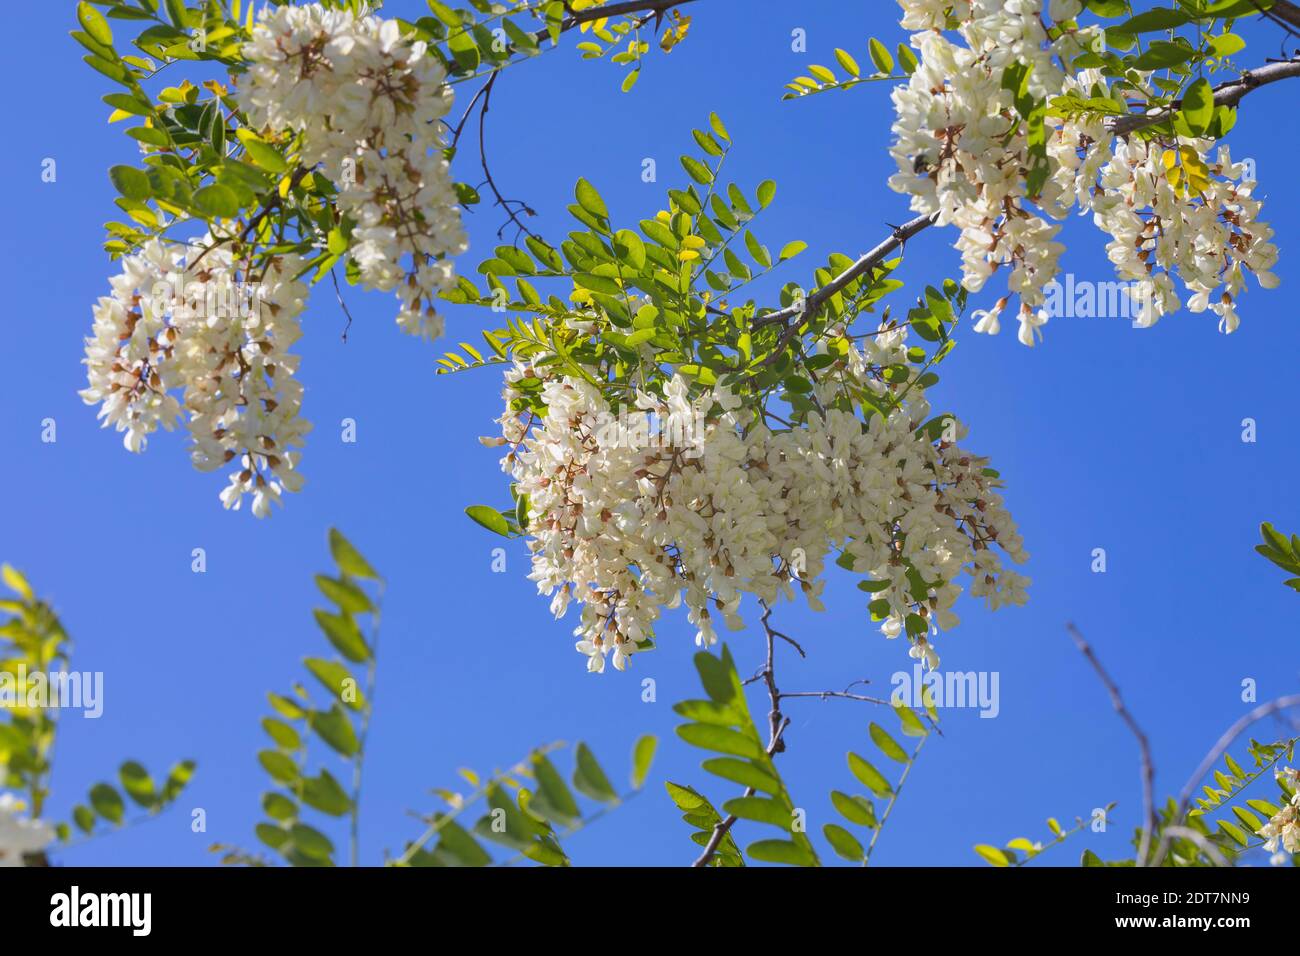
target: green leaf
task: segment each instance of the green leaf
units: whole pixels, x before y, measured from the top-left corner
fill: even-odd
[[[637,740],[633,752],[633,763],[631,777],[631,784],[633,789],[639,789],[643,786],[652,764],[657,750],[658,740],[654,735],[644,735]]]
[[[345,757],[352,757],[361,749],[352,722],[340,705],[336,703],[327,711],[311,711],[308,716],[308,726],[329,746]]]
[[[203,215],[210,218],[232,218],[238,215],[241,208],[237,194],[227,186],[214,183],[203,187],[194,192],[192,199],[193,206]]]
[[[746,849],[745,853],[754,860],[798,866],[816,866],[816,859],[805,846],[788,840],[768,839],[751,843]]]
[[[892,794],[892,788],[882,774],[868,762],[857,754],[850,752],[847,756],[850,769],[856,778],[870,789],[878,796],[883,797]]]
[[[760,209],[765,208],[772,202],[776,193],[777,185],[774,181],[769,180],[765,180],[758,185],[756,193]]]
[[[263,810],[274,820],[282,822],[295,819],[297,815],[297,805],[287,797],[280,793],[273,792],[263,794],[262,801]]]
[[[1214,114],[1214,93],[1208,80],[1203,77],[1198,79],[1187,88],[1182,100],[1182,115],[1195,135],[1200,136],[1204,134]]]
[[[352,810],[352,800],[333,776],[323,769],[318,776],[313,778],[303,778],[301,793],[303,802],[317,810],[332,816],[342,816]]]
[[[905,750],[880,726],[873,722],[869,726],[869,733],[872,740],[886,756],[900,763],[907,764],[910,759]]]
[[[503,515],[497,510],[485,505],[473,505],[465,509],[465,513],[473,520],[486,529],[504,537],[510,537],[509,524]]]
[[[342,613],[349,615],[371,612],[374,608],[372,603],[364,591],[350,581],[332,578],[319,574],[314,577],[318,587],[322,594],[337,605]]]
[[[111,47],[113,42],[112,31],[103,15],[90,4],[84,1],[77,4],[77,17],[84,30],[96,41],[105,46]]]
[[[313,860],[322,861],[328,861],[332,856],[334,849],[332,842],[322,833],[314,828],[302,823],[294,823],[289,832],[293,846],[297,850]]]
[[[705,164],[690,156],[682,156],[679,161],[689,176],[697,183],[703,185],[710,185],[713,181],[713,173]]]
[[[381,578],[360,553],[337,529],[331,529],[329,533],[329,545],[333,559],[343,573],[352,577],[375,580],[381,580]]]
[[[264,730],[272,740],[281,750],[290,751],[295,751],[301,748],[302,744],[301,737],[293,727],[283,721],[270,717],[264,717],[261,722]]]
[[[791,829],[793,818],[789,810],[778,801],[767,797],[743,796],[728,801],[722,805],[723,811],[739,818],[771,824],[787,831]]]
[[[365,698],[350,670],[338,661],[331,661],[318,658],[305,658],[304,664],[308,670],[332,696],[354,711],[360,711],[365,705]]]
[[[142,807],[151,808],[158,803],[158,796],[155,791],[154,782],[145,768],[137,762],[129,761],[122,764],[119,770],[119,778],[123,788],[131,799]]]
[[[152,194],[149,178],[145,172],[130,166],[122,165],[114,165],[109,170],[109,175],[113,184],[122,195],[134,201],[143,202],[149,199]]]
[[[280,174],[288,170],[289,164],[282,154],[274,146],[243,131],[246,134],[239,137],[245,148],[247,158],[255,165],[274,174]]]
[[[584,178],[579,178],[575,188],[575,195],[580,207],[590,214],[604,220],[608,220],[608,210],[602,198],[594,186]]]
[[[121,794],[113,787],[106,783],[98,783],[90,790],[89,797],[91,805],[99,816],[114,824],[121,824],[123,820],[125,807]]]
[[[824,824],[823,829],[823,834],[839,856],[849,861],[860,862],[865,856],[865,851],[861,844],[849,831],[835,824]]]
[[[763,747],[753,738],[734,730],[716,725],[696,723],[677,726],[676,732],[686,742],[698,747],[721,753],[752,759],[762,759],[764,755]]]
[[[282,752],[273,750],[265,750],[258,753],[258,760],[262,767],[276,782],[288,784],[298,779],[299,773],[296,765],[292,759]]]
[[[996,867],[1006,867],[1012,865],[1013,859],[1002,849],[989,845],[982,845],[974,846],[975,852],[979,855],[987,862]]]
[[[796,240],[786,244],[782,249],[778,257],[778,261],[784,261],[794,257],[807,248],[807,242]]]
[[[864,798],[849,795],[839,791],[832,791],[831,800],[834,807],[846,820],[857,825],[874,828],[877,822],[872,804]]]
[[[532,810],[563,824],[571,824],[580,818],[581,812],[571,792],[562,777],[548,758],[544,754],[538,753],[532,757],[532,764],[539,788],[539,793],[529,805]]]
[[[895,711],[900,720],[904,735],[914,737],[926,736],[929,732],[926,726],[911,708],[903,704],[899,703],[893,705]],[[925,699],[929,710],[932,700],[932,695],[927,695]]]
[[[717,757],[703,761],[701,767],[708,772],[735,783],[775,795],[783,792],[781,781],[775,776],[751,762],[730,757]]]
[[[591,798],[608,803],[618,802],[618,797],[604,772],[591,751],[585,743],[579,742],[575,749],[576,765],[573,777],[573,784],[578,791]]]
[[[869,43],[869,52],[872,60],[880,73],[887,74],[892,73],[894,63],[893,59],[885,45],[875,38],[870,38]]]
[[[332,645],[349,660],[356,664],[370,660],[370,650],[356,623],[350,617],[335,615],[318,609],[313,612],[318,624]]]
[[[1249,838],[1246,833],[1234,824],[1226,820],[1219,820],[1218,823],[1219,828],[1229,835],[1235,842],[1244,847],[1249,844]]]

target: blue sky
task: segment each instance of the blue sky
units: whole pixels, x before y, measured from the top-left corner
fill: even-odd
[[[389,296],[350,293],[351,335],[327,285],[317,290],[300,347],[307,417],[316,423],[302,465],[309,484],[268,522],[220,509],[221,478],[192,471],[181,434],[157,436],[143,456],[130,456],[79,399],[81,342],[113,267],[99,249],[114,195],[106,167],[136,160],[132,143],[105,122],[109,82],[80,63],[70,4],[36,4],[5,61],[11,139],[0,155],[8,188],[0,260],[9,297],[0,330],[7,371],[0,379],[0,554],[54,601],[76,643],[75,668],[105,673],[105,716],[64,721],[57,746],[52,811],[59,817],[129,757],[157,771],[186,756],[200,769],[178,812],[62,853],[65,863],[213,864],[210,842],[255,845],[265,693],[299,679],[301,658],[326,649],[309,613],[319,602],[310,576],[327,568],[326,529],[340,526],[389,579],[362,825],[363,858],[374,863],[419,831],[409,814],[435,808],[429,788],[454,785],[457,766],[503,767],[545,740],[588,741],[614,777],[624,781],[635,737],[660,734],[661,752],[645,794],[567,842],[577,864],[684,864],[697,850],[662,788],[665,778],[701,788],[719,803],[735,793],[697,768],[703,754],[675,739],[671,702],[698,694],[689,624],[671,616],[632,672],[589,676],[572,648],[571,621],[554,622],[529,581],[523,544],[510,542],[507,574],[491,572],[494,539],[464,517],[465,505],[507,500],[495,453],[478,445],[499,412],[499,377],[492,370],[435,378],[436,349],[398,333]],[[971,424],[968,446],[993,458],[1030,551],[1031,603],[995,614],[963,601],[963,626],[940,643],[945,668],[1000,672],[1000,716],[946,711],[944,738],[928,745],[875,855],[879,864],[978,864],[972,844],[1046,835],[1044,817],[1069,819],[1118,800],[1111,831],[1077,837],[1043,862],[1076,863],[1083,848],[1118,857],[1141,811],[1136,747],[1063,629],[1073,619],[1093,643],[1154,743],[1160,793],[1176,791],[1222,729],[1245,711],[1240,681],[1255,678],[1261,700],[1296,689],[1296,596],[1252,549],[1260,520],[1300,529],[1293,357],[1300,348],[1291,290],[1300,281],[1294,174],[1300,126],[1279,120],[1294,94],[1277,86],[1250,95],[1231,138],[1234,156],[1254,158],[1281,254],[1279,291],[1250,290],[1240,302],[1241,330],[1225,338],[1210,315],[1180,314],[1144,331],[1114,319],[1053,319],[1039,348],[962,331],[933,399]],[[692,34],[669,56],[652,56],[633,94],[619,94],[617,68],[560,50],[502,76],[489,113],[488,154],[502,190],[528,200],[544,235],[562,236],[575,179],[588,177],[625,224],[654,213],[710,109],[721,113],[736,143],[726,171],[748,190],[767,177],[780,183],[776,201],[756,230],[769,246],[803,238],[811,247],[782,278],[800,281],[833,250],[859,255],[908,215],[904,199],[887,189],[890,107],[885,84],[782,103],[782,85],[808,61],[830,63],[837,45],[865,60],[866,37],[900,41],[895,4],[706,2],[694,5]],[[781,663],[782,689],[821,691],[864,678],[883,696],[891,674],[910,665],[903,646],[880,637],[850,576],[833,577],[825,614],[782,606],[777,619],[810,653]],[[869,752],[868,721],[893,722],[868,704],[792,700],[783,770],[814,831],[833,818],[828,791],[858,789],[844,762],[847,749]],[[951,233],[931,230],[910,243],[901,277],[923,285],[957,273]],[[1066,226],[1065,270],[1090,281],[1112,279],[1099,232],[1077,218]],[[460,266],[467,273],[494,245],[499,216],[482,206],[469,219],[473,247]],[[449,336],[475,342],[494,315],[450,308]],[[762,634],[752,629],[729,638],[742,670],[759,666]],[[1277,31],[1248,29],[1244,65],[1278,53]],[[392,0],[388,15],[420,16],[422,2]],[[189,807],[206,809],[208,833],[190,833]],[[642,158],[656,158],[660,182],[641,182]],[[795,27],[807,30],[808,55],[790,52]],[[641,702],[641,677],[657,681],[657,703]],[[357,420],[358,442],[340,441],[341,419]],[[194,547],[207,550],[207,574],[189,570]],[[1107,549],[1107,573],[1089,571],[1096,547]],[[1258,441],[1241,442],[1244,417],[1258,421]],[[44,418],[57,420],[57,443],[41,443]],[[41,161],[57,160],[57,182],[41,182]],[[461,178],[478,179],[469,153],[460,157]]]

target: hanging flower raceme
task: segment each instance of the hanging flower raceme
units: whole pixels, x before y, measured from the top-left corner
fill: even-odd
[[[301,134],[301,163],[319,169],[337,186],[337,209],[352,226],[350,253],[364,287],[395,292],[401,304],[396,321],[405,331],[431,339],[442,334],[443,325],[433,302],[455,279],[448,257],[464,252],[468,244],[459,217],[456,192],[444,157],[441,119],[450,109],[454,98],[441,63],[428,53],[425,42],[403,40],[398,22],[310,5],[281,7],[260,19],[244,52],[250,66],[237,96],[254,129]]]
[[[1136,324],[1146,326],[1181,307],[1173,277],[1180,276],[1192,311],[1214,310],[1225,333],[1238,325],[1234,303],[1251,271],[1266,289],[1277,283],[1270,271],[1278,256],[1244,167],[1232,163],[1225,147],[1210,160],[1211,139],[1178,136],[1165,139],[1116,136],[1103,117],[1085,110],[1046,110],[1043,155],[1034,153],[1035,126],[1017,114],[1017,98],[1103,100],[1111,94],[1110,81],[1097,69],[1070,75],[1060,65],[1099,45],[1101,30],[1076,26],[1082,0],[1053,0],[1044,15],[1042,0],[900,0],[903,27],[919,31],[910,38],[921,58],[908,83],[893,92],[896,115],[891,152],[899,167],[890,187],[911,197],[911,208],[958,228],[964,287],[978,292],[998,268],[1009,267],[1007,288],[1019,297],[1019,341],[1033,346],[1048,318],[1046,288],[1059,272],[1059,221],[1076,207],[1112,238],[1107,251],[1132,303]],[[1115,95],[1118,100],[1153,94],[1147,74],[1129,71],[1139,90]],[[999,308],[990,312],[976,330],[997,333]],[[1019,78],[1023,91],[1007,78]]]
[[[743,627],[739,608],[746,593],[766,604],[794,598],[796,586],[814,609],[821,609],[822,574],[829,559],[869,576],[873,613],[888,638],[906,633],[930,668],[939,662],[927,635],[955,626],[960,573],[970,576],[970,592],[995,606],[1023,603],[1028,580],[1002,566],[995,544],[1015,561],[1025,560],[1022,542],[980,459],[956,446],[960,425],[938,442],[918,430],[929,411],[917,388],[914,402],[866,422],[832,403],[841,383],[816,386],[825,413],[809,415],[806,424],[775,431],[754,422],[735,395],[720,386],[693,394],[685,378],[668,379],[660,394],[638,393],[632,408],[613,409],[599,387],[588,380],[520,364],[507,374],[502,440],[511,449],[502,463],[527,503],[533,578],[558,618],[574,600],[581,605],[577,647],[593,671],[603,671],[608,654],[620,670],[634,653],[647,648],[662,609],[685,605],[699,645],[714,643],[719,622],[731,630]],[[843,374],[859,388],[879,392],[883,385],[867,371],[903,360],[904,329],[878,335],[863,351],[845,345]]]
[[[245,494],[253,495],[253,513],[264,517],[283,491],[297,491],[304,481],[296,469],[300,448],[310,425],[300,417],[302,386],[294,377],[299,359],[288,351],[301,334],[299,320],[308,290],[295,276],[304,268],[301,259],[295,255],[274,256],[256,271],[236,261],[233,247],[205,239],[188,247],[154,240],[123,262],[123,272],[111,280],[112,294],[100,298],[95,308],[93,334],[85,341],[89,386],[80,394],[87,403],[100,405],[99,418],[124,434],[124,445],[131,451],[144,451],[148,436],[159,427],[171,430],[183,413],[192,438],[191,456],[195,467],[206,472],[234,463],[234,471],[221,498],[226,508],[238,508]]]
[[[284,492],[301,488],[297,464],[308,423],[301,418],[302,387],[295,378],[298,359],[287,351],[298,337],[308,288],[297,278],[309,269],[306,260],[265,249],[257,220],[220,220],[201,241],[187,247],[155,239],[124,259],[109,296],[99,299],[86,349],[90,385],[81,394],[88,403],[100,405],[100,417],[123,433],[126,448],[140,452],[158,426],[171,430],[184,413],[193,441],[192,460],[201,471],[233,465],[230,483],[220,497],[227,508],[237,508],[248,493],[256,516],[266,516]],[[310,4],[265,11],[242,50],[249,69],[240,77],[238,100],[252,128],[276,139],[291,133],[300,171],[320,171],[337,189],[332,195],[338,227],[362,287],[395,292],[401,302],[397,323],[406,331],[433,338],[443,330],[433,302],[454,281],[449,257],[467,248],[443,147],[440,121],[453,102],[443,67],[422,42],[403,39],[398,22]],[[286,174],[280,197],[296,180]],[[301,237],[324,246],[324,236]]]

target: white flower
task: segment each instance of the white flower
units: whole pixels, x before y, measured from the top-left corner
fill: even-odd
[[[56,834],[54,827],[44,821],[18,816],[24,807],[12,793],[0,793],[0,867],[20,867],[24,865],[24,856],[39,853],[55,840]]]
[[[1039,328],[1048,322],[1048,314],[1044,309],[1032,310],[1023,304],[1018,315],[1019,324],[1018,339],[1024,346],[1034,347],[1036,337],[1041,340],[1042,334]]]
[[[421,41],[404,41],[398,21],[325,9],[319,3],[265,10],[244,50],[250,67],[237,95],[255,128],[302,133],[302,162],[319,167],[338,187],[337,205],[341,214],[355,223],[350,253],[365,288],[397,292],[400,304],[396,322],[404,331],[427,339],[442,335],[443,324],[434,307],[439,294],[452,286],[455,277],[447,259],[468,247],[443,147],[441,118],[450,110],[454,97],[443,67]]]
[[[776,432],[750,424],[737,396],[721,388],[694,391],[686,378],[673,376],[659,395],[643,391],[631,397],[632,407],[613,408],[598,386],[548,367],[517,365],[507,372],[501,435],[508,449],[502,464],[529,505],[531,576],[558,616],[575,603],[581,608],[576,647],[596,673],[612,650],[614,667],[622,671],[646,647],[664,610],[684,605],[698,645],[708,648],[718,640],[719,617],[729,630],[743,627],[742,604],[747,596],[768,605],[802,595],[812,609],[821,608],[822,574],[834,554],[852,555],[854,567],[883,585],[872,597],[886,602],[881,631],[897,637],[908,614],[924,612],[946,628],[956,624],[957,577],[970,575],[970,591],[995,607],[1024,602],[1027,579],[1003,568],[991,541],[1015,562],[1027,557],[1014,523],[983,471],[986,462],[950,441],[933,442],[916,431],[930,413],[921,389],[913,389],[913,403],[867,423],[833,404],[839,377],[814,386],[826,412],[793,429]],[[841,373],[863,391],[881,392],[878,369],[906,361],[906,329],[883,329],[857,350],[850,347]],[[521,396],[514,383],[542,378],[539,395],[547,411],[539,419],[510,407]],[[902,560],[910,563],[932,587],[914,595]],[[652,414],[661,426],[655,433],[631,427],[629,415]],[[937,668],[938,654],[923,640],[912,653]]]
[[[1008,299],[1004,296],[997,301],[991,310],[977,310],[972,313],[972,317],[975,321],[974,331],[978,333],[986,333],[992,335],[998,334],[1000,330],[1000,316],[1007,303]]]
[[[1132,73],[1123,81],[1138,87],[1116,92],[1098,69],[1070,75],[1060,67],[1095,42],[1098,29],[1060,30],[1050,39],[1044,27],[1042,0],[900,0],[903,27],[917,31],[910,40],[921,61],[906,83],[895,89],[892,155],[898,167],[889,187],[910,196],[911,208],[959,231],[954,247],[961,253],[962,284],[970,292],[980,291],[997,270],[1007,268],[1007,286],[1034,318],[1021,326],[1019,340],[1029,346],[1039,337],[1037,316],[1063,250],[1056,223],[1076,208],[1112,238],[1106,250],[1120,280],[1141,284],[1144,293],[1135,325],[1146,327],[1179,308],[1173,276],[1195,293],[1193,307],[1217,312],[1225,334],[1237,328],[1238,317],[1232,302],[1244,288],[1244,273],[1254,273],[1263,288],[1277,285],[1272,229],[1258,219],[1261,207],[1243,164],[1233,164],[1225,146],[1211,159],[1208,140],[1120,138],[1098,117],[1047,117],[1046,170],[1038,195],[1029,196],[1030,171],[1044,158],[1031,149],[1026,125],[1014,112],[1012,94],[1001,86],[1008,67],[1028,67],[1028,93],[1037,99],[1070,95],[1134,99],[1154,90],[1147,75]],[[1046,13],[1057,23],[1073,19],[1082,10],[1080,0],[1049,0]],[[975,313],[977,331],[997,333],[1000,310]],[[1215,305],[1209,295],[1222,285],[1230,298]]]

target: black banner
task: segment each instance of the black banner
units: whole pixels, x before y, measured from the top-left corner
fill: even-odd
[[[137,939],[196,944],[195,929],[246,942],[366,942],[405,930],[424,933],[434,926],[484,938],[532,937],[546,925],[569,941],[606,939],[603,930],[625,934],[639,926],[661,931],[707,919],[723,939],[745,938],[774,925],[858,934],[864,942],[880,931],[923,932],[927,940],[949,938],[987,945],[1043,932],[1043,941],[1076,934],[1183,938],[1195,934],[1226,941],[1238,934],[1279,933],[1294,927],[1297,883],[1290,871],[1261,868],[1213,869],[831,869],[814,871],[771,868],[736,870],[645,869],[333,870],[243,869],[94,869],[58,868],[0,869],[7,940],[74,934],[132,945]]]

